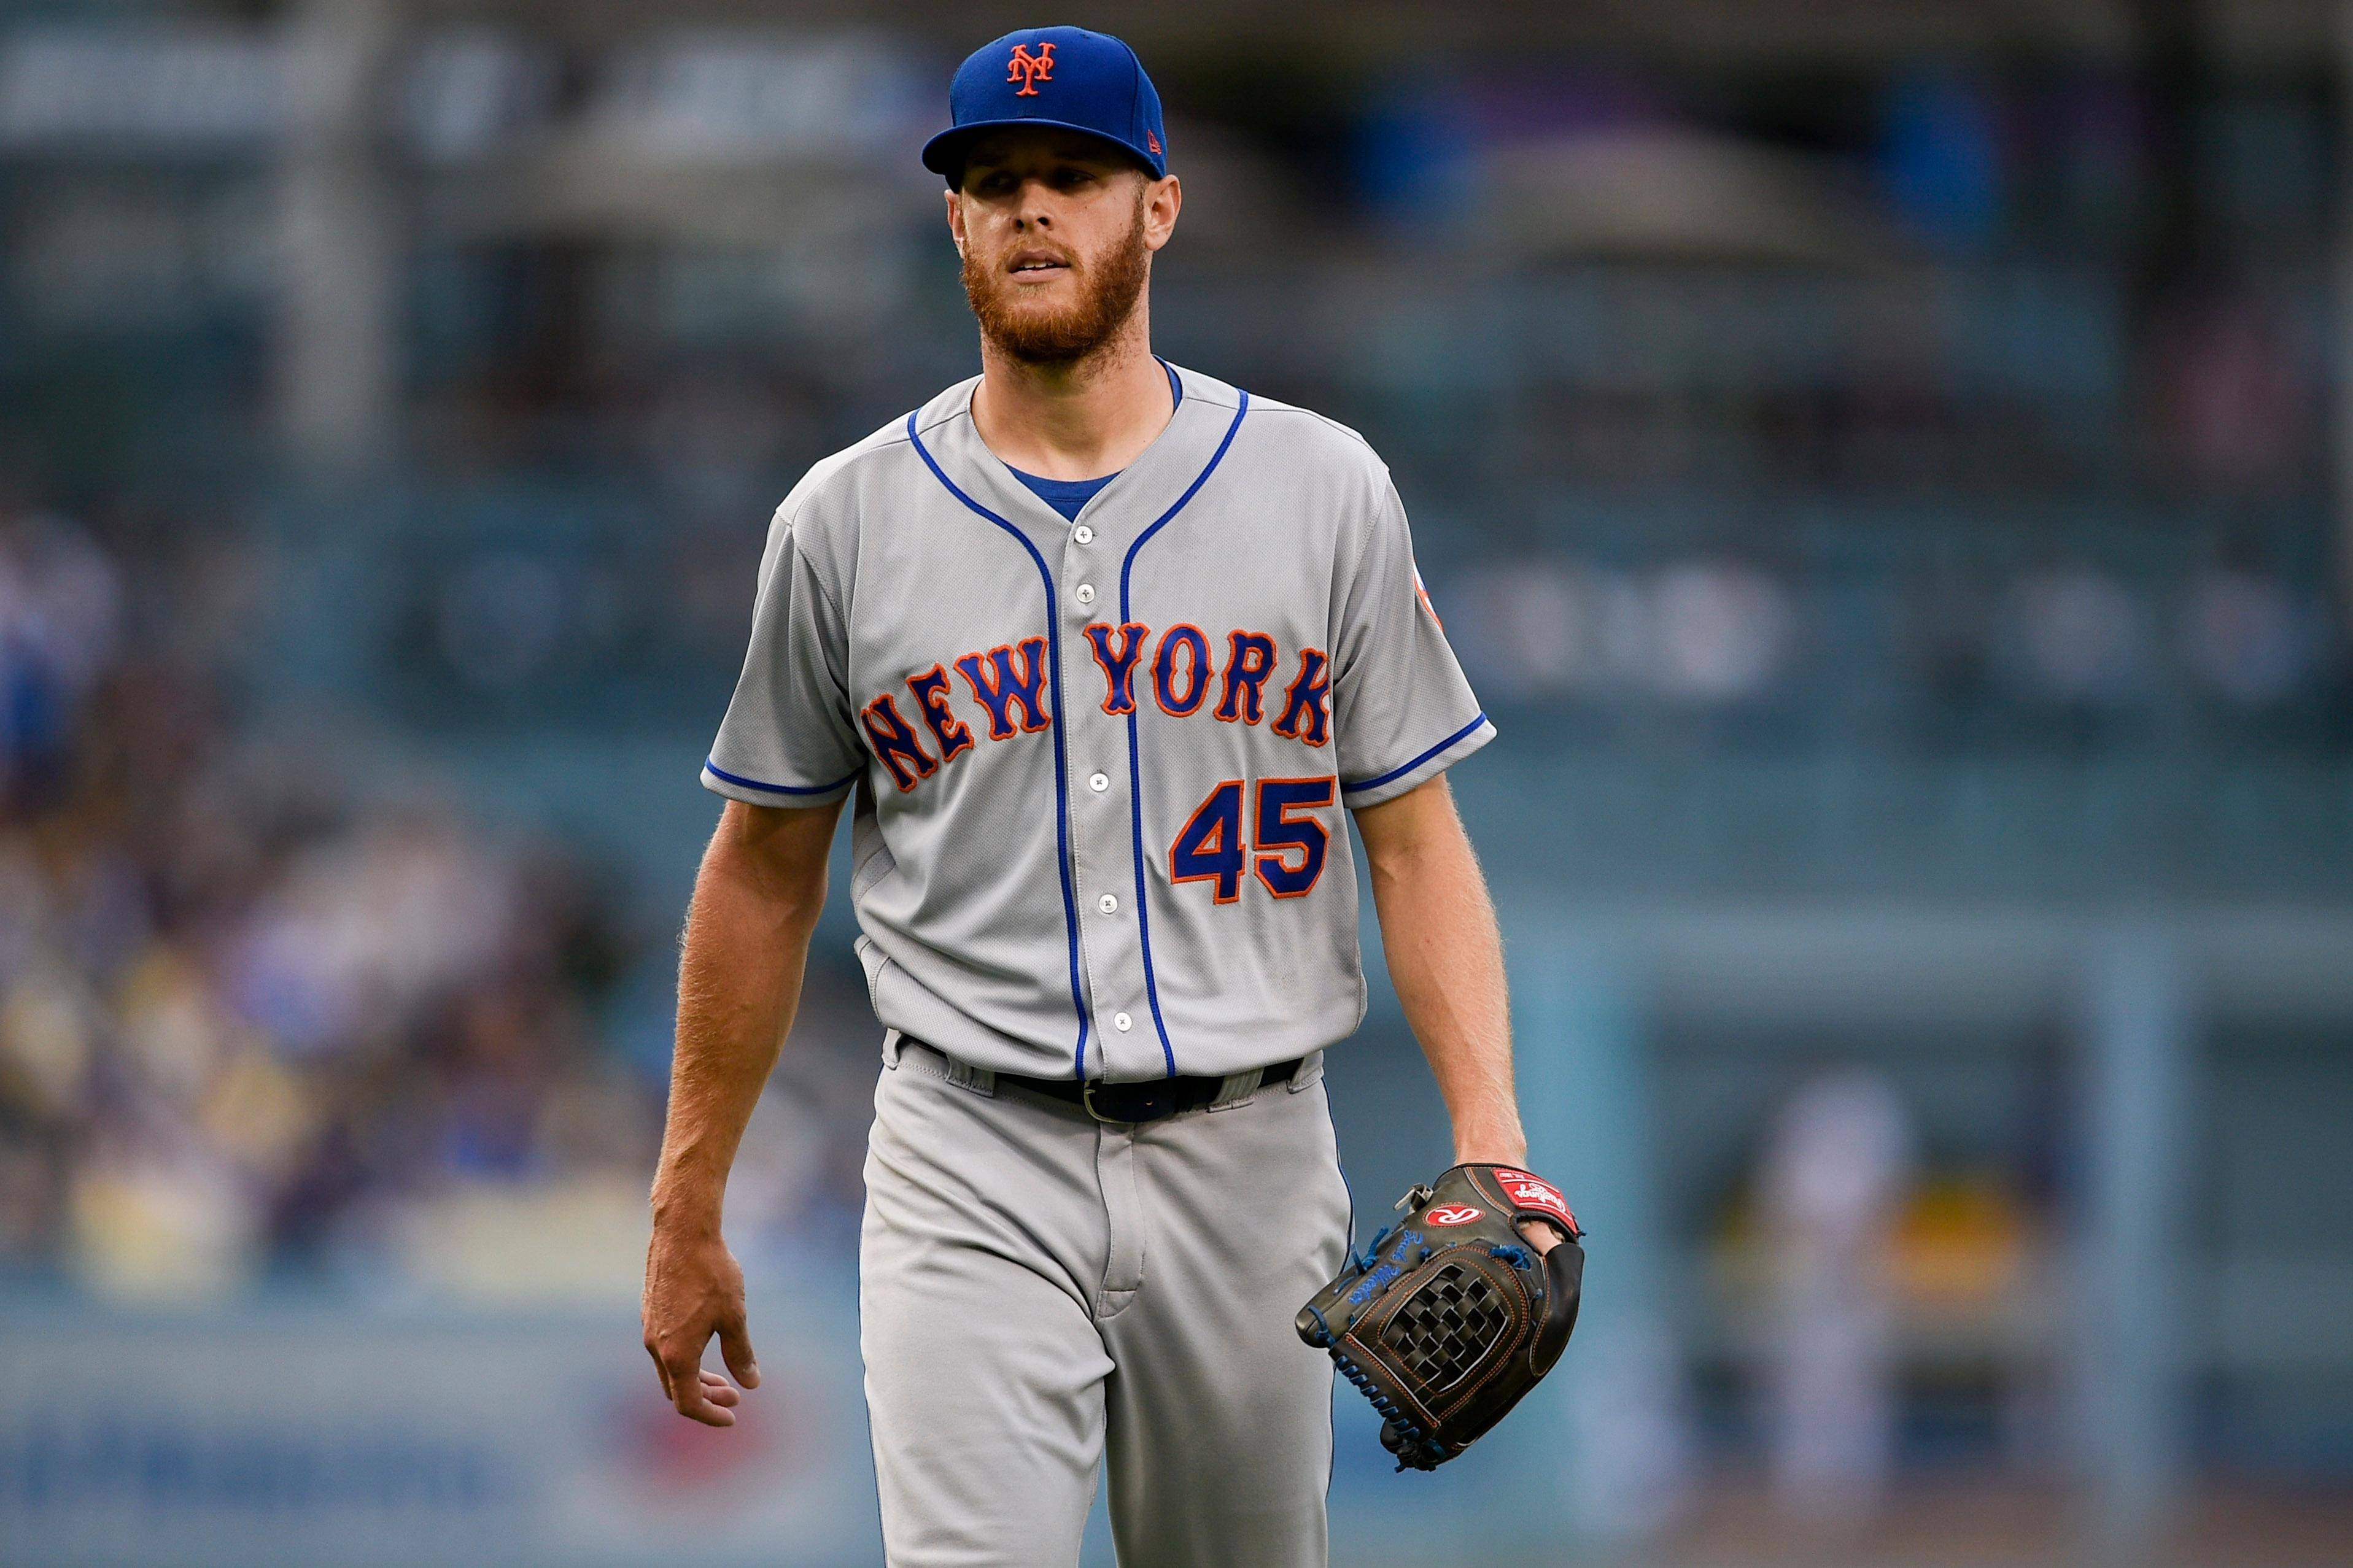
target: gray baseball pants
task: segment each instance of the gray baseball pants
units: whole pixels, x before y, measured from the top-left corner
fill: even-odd
[[[887,1037],[869,1151],[860,1258],[861,1345],[889,1568],[1068,1568],[1076,1563],[1100,1467],[1107,1462],[1110,1519],[1122,1568],[1324,1568],[1331,1447],[1332,1363],[1295,1337],[1294,1312],[1344,1262],[1351,1217],[1317,1056],[1290,1082],[1249,1089],[1220,1103],[1142,1126],[1098,1122],[1085,1111],[1005,1084],[894,1033]]]

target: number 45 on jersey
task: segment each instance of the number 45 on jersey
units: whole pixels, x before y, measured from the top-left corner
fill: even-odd
[[[1239,779],[1223,781],[1196,807],[1168,850],[1171,882],[1211,881],[1217,904],[1230,904],[1240,899],[1245,876],[1251,873],[1276,899],[1300,898],[1312,891],[1325,867],[1331,834],[1322,821],[1304,814],[1332,805],[1337,791],[1335,776],[1260,779],[1253,789]],[[1244,833],[1245,804],[1250,805],[1250,832],[1246,842]]]

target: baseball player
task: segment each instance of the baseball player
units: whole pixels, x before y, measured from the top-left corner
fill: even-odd
[[[902,1567],[1073,1564],[1100,1470],[1123,1564],[1282,1568],[1324,1563],[1333,1365],[1300,1344],[1293,1317],[1349,1256],[1352,1214],[1322,1083],[1326,1050],[1356,1029],[1366,1006],[1348,818],[1363,837],[1392,978],[1451,1113],[1458,1161],[1522,1163],[1497,922],[1441,774],[1494,736],[1419,584],[1404,510],[1382,461],[1348,428],[1152,355],[1147,282],[1182,208],[1155,89],[1124,42],[1071,26],[1015,32],[973,53],[952,80],[952,127],[927,142],[982,343],[982,373],[813,468],[775,512],[761,568],[748,657],[701,778],[728,802],[702,864],[683,942],[675,1063],[644,1300],[644,1339],[679,1414],[722,1427],[758,1375],[720,1208],[732,1157],[793,1018],[839,812],[854,801],[850,892],[882,1043],[860,1249],[861,1342],[887,1561]],[[733,1381],[699,1364],[714,1334]]]

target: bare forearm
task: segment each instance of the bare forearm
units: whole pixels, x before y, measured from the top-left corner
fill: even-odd
[[[724,824],[706,854],[689,913],[681,964],[676,1038],[667,1122],[652,1196],[658,1221],[698,1229],[717,1227],[727,1173],[797,1009],[808,947],[825,889],[821,862],[814,878],[780,878],[756,863]]]
[[[1496,917],[1473,853],[1440,784],[1428,799],[1403,796],[1359,817],[1400,806],[1396,822],[1366,825],[1375,900],[1392,982],[1407,1017],[1430,1062],[1451,1119],[1457,1160],[1519,1163],[1526,1153],[1514,1096],[1507,989]]]
[[[797,1009],[810,937],[825,897],[826,864],[840,803],[803,809],[763,808],[730,802],[700,868],[683,945],[670,1100],[652,1200],[654,1220],[641,1311],[645,1342],[666,1395],[681,1415],[713,1426],[730,1426],[740,1394],[725,1379],[699,1366],[707,1343],[715,1333],[729,1370],[747,1390],[760,1381],[747,1329],[742,1269],[720,1236],[726,1174]]]

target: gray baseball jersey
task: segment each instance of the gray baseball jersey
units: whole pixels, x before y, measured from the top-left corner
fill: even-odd
[[[1417,579],[1406,517],[1384,465],[1357,435],[1320,416],[1184,370],[1171,424],[1068,522],[990,453],[969,414],[976,376],[812,469],[776,512],[765,554],[749,655],[702,778],[718,794],[761,805],[819,805],[857,788],[851,889],[873,1003],[881,1021],[991,1071],[1135,1080],[1179,1073],[1223,1076],[1316,1050],[1354,1032],[1364,1012],[1356,879],[1342,813],[1408,792],[1493,737]]]

